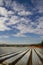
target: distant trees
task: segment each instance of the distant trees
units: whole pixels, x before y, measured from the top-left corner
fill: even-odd
[[[43,45],[43,40],[41,43],[42,47]]]

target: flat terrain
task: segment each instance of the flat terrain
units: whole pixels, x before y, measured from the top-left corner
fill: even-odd
[[[37,47],[31,46],[33,47],[0,47],[0,65],[43,65],[43,47]]]

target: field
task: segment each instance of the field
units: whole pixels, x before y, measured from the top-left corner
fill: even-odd
[[[33,47],[29,46],[31,47],[0,47],[0,65],[43,65],[43,48],[39,47]]]

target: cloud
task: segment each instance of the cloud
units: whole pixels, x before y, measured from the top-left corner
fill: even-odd
[[[32,14],[32,12],[26,10],[26,8],[23,4],[17,3],[19,2],[14,1],[11,6],[14,11],[19,12],[17,14],[21,16],[27,16]]]
[[[11,5],[12,3],[12,0],[3,0],[4,5],[8,10]]]
[[[11,29],[7,27],[6,28],[5,24],[4,24],[7,18],[1,17],[0,20],[0,31],[9,30]]]
[[[6,29],[7,31],[7,27],[6,25],[9,25],[15,24],[21,22],[19,21],[23,21],[23,18],[21,18],[17,15],[15,14],[16,8],[18,13],[17,14],[21,11],[19,10],[22,10],[21,13],[24,9],[24,14],[23,15],[28,15],[29,13],[28,11],[27,13],[23,7],[25,7],[23,5],[19,6],[20,4],[15,1],[11,4],[10,4],[11,2],[11,0],[10,1],[6,0],[8,1],[3,0],[1,1],[0,2],[4,4],[5,1],[5,5],[3,6],[9,7],[11,5],[11,6],[14,10],[15,11],[10,10],[10,11],[4,7],[0,7],[0,15],[5,17],[1,17],[0,20],[0,26],[1,24],[0,28],[0,32],[2,29],[2,31]],[[7,24],[5,25],[4,22],[5,23]],[[7,21],[9,22],[5,22],[6,21]],[[15,3],[15,4],[14,5],[14,3]],[[1,5],[1,4],[0,3],[0,5]],[[25,14],[25,13],[26,13],[27,14]],[[10,17],[12,18],[9,18]],[[1,20],[1,18],[2,18],[2,19]],[[4,19],[5,19],[5,20],[4,21]]]
[[[6,17],[13,15],[15,12],[11,11],[13,10],[8,11],[5,7],[0,7],[0,15]]]
[[[8,23],[5,24],[10,25],[15,24],[19,22],[19,17],[15,15],[10,18]]]
[[[3,6],[4,5],[3,0],[0,0],[0,6]]]
[[[37,9],[38,9],[40,13],[43,12],[43,0],[31,0],[33,4],[36,8]]]
[[[9,38],[9,36],[7,35],[4,35],[0,36],[0,38]]]
[[[11,6],[14,11],[18,11],[19,12],[20,11],[25,10],[25,9],[24,5],[19,3],[15,1],[13,1]]]
[[[7,11],[4,7],[0,7],[0,15],[5,16],[7,15]]]
[[[43,17],[40,17],[38,20],[39,25],[37,27],[35,30],[36,33],[39,34],[43,34]]]
[[[23,16],[27,16],[33,14],[29,11],[21,10],[23,11],[19,11],[18,14],[18,15]]]
[[[36,34],[42,35],[43,34],[43,17],[41,17],[37,20],[38,21],[38,25],[37,25],[37,22],[32,22],[32,21],[28,19],[28,20],[27,19],[21,23],[22,23],[18,24],[18,26],[15,27],[21,31],[19,33],[16,34],[16,36],[23,36],[24,35],[24,33],[35,33]],[[26,20],[29,22],[26,22]],[[24,24],[23,23],[24,22]],[[27,24],[25,25],[25,24]],[[36,27],[35,26],[36,26]],[[34,27],[35,27],[35,28]]]
[[[9,12],[8,10],[8,15],[12,15],[16,12],[14,12],[10,10]]]
[[[34,4],[36,10],[35,11],[35,13],[32,11],[33,9],[31,11],[24,6],[24,4],[21,4],[15,1],[12,2],[11,0],[8,0],[6,1],[6,0],[3,0],[2,1],[0,0],[0,3],[2,3],[2,5],[4,4],[4,6],[2,7],[1,4],[0,4],[0,15],[5,17],[0,17],[0,31],[5,31],[5,30],[9,30],[10,31],[10,28],[11,30],[13,29],[14,31],[16,27],[16,29],[21,30],[17,33],[16,34],[13,34],[14,36],[18,36],[19,37],[19,36],[25,37],[25,35],[24,35],[25,33],[35,33],[35,34],[43,34],[43,16],[42,17],[41,16],[37,14],[38,12],[36,12],[37,8],[40,11],[41,10],[42,12],[43,8],[42,7],[43,5],[42,4],[40,4],[39,0],[38,2],[34,0],[32,0],[33,5]],[[35,5],[36,3],[37,5]],[[35,15],[37,16],[35,17]],[[34,21],[33,21],[34,18]],[[3,1],[5,1],[3,2]],[[4,3],[5,2],[5,4]],[[39,7],[39,6],[41,6]],[[39,3],[38,3],[39,2]],[[42,2],[41,2],[42,3]],[[38,16],[37,15],[38,15]],[[39,16],[39,17],[38,17]]]

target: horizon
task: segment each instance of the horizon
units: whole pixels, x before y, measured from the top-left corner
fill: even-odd
[[[20,43],[6,43],[0,42],[0,45],[34,45],[41,44],[42,40],[41,42],[35,43],[29,44],[31,43],[26,44],[24,43],[18,44]]]
[[[8,43],[9,44],[14,44],[12,43],[17,44],[29,44],[29,45],[33,44],[37,44],[43,40],[43,0],[38,1],[40,0],[0,0],[0,42],[2,42],[6,44]]]

